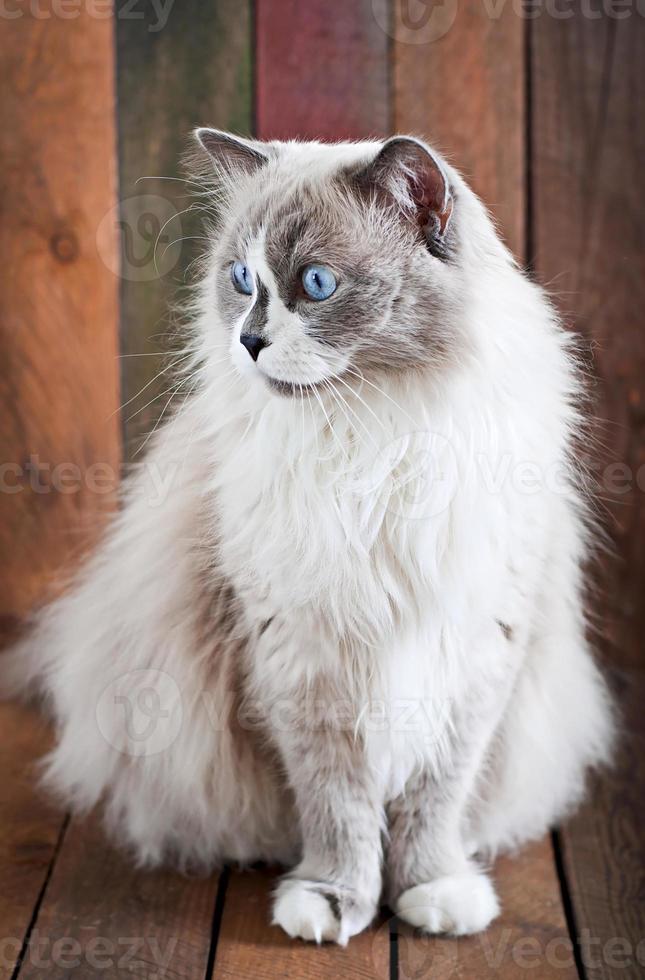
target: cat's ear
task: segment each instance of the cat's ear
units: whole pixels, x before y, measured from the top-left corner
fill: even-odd
[[[218,130],[201,126],[194,131],[195,138],[199,144],[210,156],[218,170],[224,170],[231,173],[237,173],[250,174],[266,164],[269,158],[261,143]]]
[[[453,210],[453,200],[447,175],[442,165],[422,142],[410,137],[393,137],[385,142],[378,154],[358,176],[359,185],[365,190],[384,195],[388,201],[397,204],[405,216],[413,221],[421,231],[431,251],[436,248],[442,251]]]

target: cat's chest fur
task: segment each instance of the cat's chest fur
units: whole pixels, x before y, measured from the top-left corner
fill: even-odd
[[[315,637],[324,633],[326,656],[349,641],[369,663],[375,650],[385,650],[387,657],[407,643],[425,650],[430,663],[444,656],[458,666],[462,651],[474,648],[488,629],[499,632],[500,621],[517,633],[528,628],[533,614],[526,604],[543,559],[546,514],[540,497],[523,493],[509,479],[492,488],[476,465],[480,456],[495,474],[501,458],[522,458],[526,440],[516,414],[494,424],[479,408],[483,395],[474,383],[455,385],[450,397],[430,403],[425,393],[399,413],[390,410],[390,403],[373,400],[362,426],[372,423],[372,439],[363,436],[360,424],[349,425],[337,414],[324,419],[289,400],[273,399],[263,411],[250,416],[235,405],[217,434],[217,457],[213,466],[222,569],[241,599],[248,629],[263,630],[268,621],[283,620],[295,638],[291,646],[284,644],[284,678],[297,678],[317,660]]]
[[[432,490],[437,502],[428,501],[427,461],[419,460],[418,435],[394,427],[369,442],[326,425],[302,430],[293,412],[286,417],[279,411],[247,429],[243,446],[231,432],[224,432],[220,445],[217,494],[224,568],[246,603],[248,615],[261,619],[287,611],[296,616],[299,611],[324,621],[340,635],[355,632],[372,642],[417,617],[427,601],[431,578],[438,573],[437,560],[447,551],[452,517],[445,480],[458,478],[456,473],[442,473],[443,482]],[[425,494],[422,505],[430,508],[429,514],[418,514],[418,496]]]

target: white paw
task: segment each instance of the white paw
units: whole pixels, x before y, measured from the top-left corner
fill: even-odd
[[[313,883],[290,878],[281,882],[275,893],[272,923],[281,927],[289,936],[319,943],[323,941],[340,941],[341,922],[339,913],[334,911],[334,902],[325,896],[321,886],[320,891],[313,887]]]
[[[500,909],[498,900],[491,882],[485,874],[474,871],[468,871],[463,873],[439,878],[413,887],[402,893],[395,904],[395,911],[406,922],[429,933],[449,933],[456,936],[474,933],[484,930],[499,913]]]

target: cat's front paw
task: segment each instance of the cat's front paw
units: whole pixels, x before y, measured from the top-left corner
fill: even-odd
[[[289,936],[315,942],[330,941],[345,945],[351,937],[367,926],[374,916],[376,908],[367,903],[360,903],[338,888],[323,882],[287,877],[281,881],[274,894],[274,900],[272,924],[280,926]]]
[[[448,933],[456,936],[476,933],[484,930],[499,913],[500,907],[493,885],[485,874],[475,871],[468,871],[463,873],[443,877],[412,887],[401,894],[395,904],[395,911],[404,921],[431,934]]]

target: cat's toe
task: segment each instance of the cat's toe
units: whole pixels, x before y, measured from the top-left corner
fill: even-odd
[[[500,907],[493,885],[485,874],[475,871],[468,871],[463,873],[439,878],[410,888],[401,894],[395,904],[395,911],[406,922],[429,933],[447,933],[459,936],[483,931],[499,913]]]
[[[340,941],[341,919],[333,897],[316,888],[312,888],[310,883],[292,879],[286,879],[280,883],[275,893],[272,923],[281,927],[289,936],[319,943],[323,941]]]
[[[357,894],[354,890],[318,881],[301,879],[289,876],[281,881],[274,895],[273,924],[281,926],[289,936],[317,942],[332,941],[344,946],[350,938],[363,930],[372,920],[376,912],[376,900]]]

